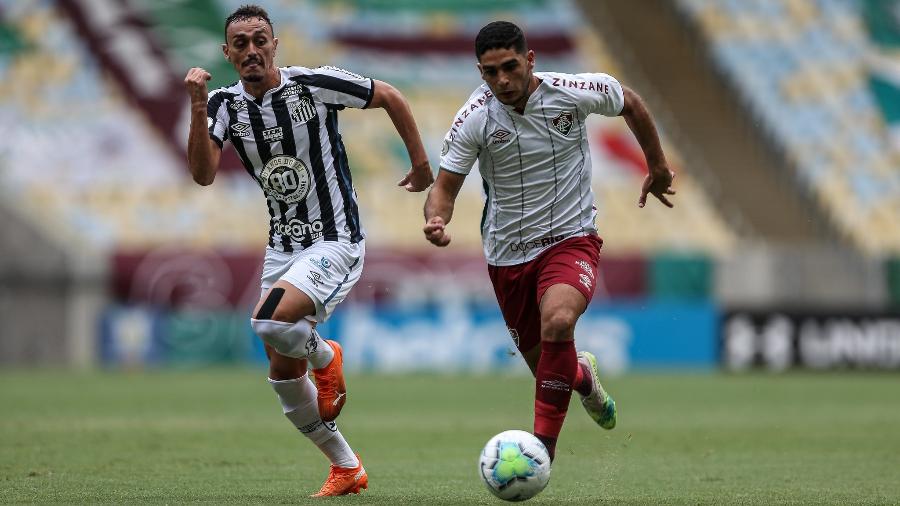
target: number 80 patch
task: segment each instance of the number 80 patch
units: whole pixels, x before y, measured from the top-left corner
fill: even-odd
[[[259,176],[266,193],[286,203],[295,203],[301,201],[307,196],[310,186],[310,175],[309,170],[301,160],[287,155],[279,155],[270,159],[265,165]]]

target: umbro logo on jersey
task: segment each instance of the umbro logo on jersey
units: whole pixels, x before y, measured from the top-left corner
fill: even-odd
[[[270,142],[274,142],[282,140],[284,136],[283,133],[282,127],[278,126],[279,127],[275,127],[263,130],[263,137],[265,141]]]
[[[490,144],[499,144],[506,143],[510,141],[510,137],[512,134],[508,131],[503,129],[499,129],[495,131],[489,136],[494,140]]]
[[[246,137],[250,135],[251,131],[251,126],[246,123],[239,123],[231,124],[232,135],[236,137]]]
[[[567,111],[566,112],[562,112],[554,118],[551,122],[553,126],[557,131],[563,135],[568,135],[574,124],[574,116],[571,112]]]

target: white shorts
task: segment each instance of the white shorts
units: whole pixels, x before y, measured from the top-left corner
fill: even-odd
[[[321,323],[327,320],[336,306],[345,299],[350,290],[358,282],[363,269],[365,250],[364,240],[357,244],[327,241],[323,241],[314,244],[304,250],[287,253],[268,248],[265,255],[261,286],[263,295],[279,280],[284,280],[308,295],[316,306],[316,314],[307,318]]]

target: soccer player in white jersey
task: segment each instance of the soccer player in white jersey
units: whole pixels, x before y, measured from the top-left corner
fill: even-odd
[[[478,67],[484,82],[459,111],[444,141],[439,174],[426,202],[424,234],[433,245],[445,246],[451,241],[447,228],[458,192],[476,160],[487,193],[482,223],[483,248],[498,301],[511,335],[535,377],[534,434],[546,444],[552,459],[573,389],[578,392],[589,415],[603,428],[612,429],[616,422],[616,404],[599,383],[596,358],[586,350],[576,354],[574,335],[575,324],[591,300],[597,280],[599,253],[602,243],[596,231],[591,182],[591,162],[584,121],[589,114],[622,115],[643,149],[649,168],[637,205],[644,207],[648,193],[670,208],[671,185],[674,174],[668,166],[652,118],[639,96],[609,75],[597,73],[577,74],[534,72],[535,54],[527,48],[524,34],[515,24],[500,21],[487,24],[477,35],[475,45]]]
[[[315,497],[357,493],[369,483],[361,462],[333,423],[346,399],[341,348],[335,341],[323,341],[314,328],[317,322],[325,321],[361,276],[365,251],[364,235],[343,143],[337,128],[337,112],[346,107],[385,109],[407,148],[412,167],[398,185],[412,192],[424,191],[434,180],[413,116],[405,98],[391,85],[333,67],[275,67],[274,59],[278,42],[266,11],[255,5],[242,6],[226,19],[224,55],[241,77],[237,83],[208,93],[206,83],[212,76],[202,68],[191,68],[184,81],[191,99],[191,123],[187,158],[194,181],[204,186],[213,183],[224,140],[229,140],[266,197],[271,222],[262,279],[263,295],[251,318],[251,326],[264,342],[270,363],[269,380],[288,419],[326,455],[332,464],[328,478]],[[315,386],[307,375],[307,363],[313,371]]]

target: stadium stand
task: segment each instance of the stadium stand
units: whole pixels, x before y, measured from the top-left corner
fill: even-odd
[[[259,191],[242,171],[228,172],[208,189],[191,184],[183,162],[166,147],[167,140],[110,77],[66,15],[50,2],[1,2],[0,68],[21,78],[0,83],[3,116],[0,123],[11,135],[1,153],[4,161],[0,176],[11,197],[39,223],[71,242],[104,250],[146,248],[175,242],[188,246],[257,247],[264,239],[265,210]],[[499,14],[525,25],[539,56],[539,69],[567,71],[603,70],[615,75],[618,64],[582,21],[578,9],[570,2],[498,2],[487,11],[478,2],[381,2],[360,0],[349,2],[268,2],[280,41],[279,56],[281,63],[336,64],[395,83],[409,96],[428,147],[438,147],[457,108],[480,81],[474,68],[471,45],[477,28]],[[693,180],[689,167],[680,167],[678,187],[686,195],[672,213],[653,206],[639,211],[635,204],[642,173],[640,153],[621,120],[597,121],[591,124],[600,227],[611,252],[685,250],[716,254],[730,250],[735,240],[732,232]],[[406,167],[405,151],[385,115],[346,111],[341,124],[365,214],[371,247],[426,248],[420,237],[421,197],[388,198]],[[232,72],[220,57],[218,47],[223,16],[242,2],[227,0],[131,2],[165,52],[176,76],[195,64],[210,68],[218,85],[232,81]],[[474,175],[465,187],[457,218],[457,243],[473,253],[479,251],[480,183]],[[668,146],[674,161],[681,160],[674,146]],[[437,148],[430,150],[436,166]]]
[[[681,0],[677,3],[702,29],[716,63],[724,71],[745,101],[746,109],[756,115],[773,140],[785,150],[796,171],[796,180],[808,188],[841,232],[860,249],[869,253],[900,252],[900,229],[896,225],[900,210],[900,181],[895,170],[900,154],[890,143],[884,119],[870,87],[870,63],[876,55],[868,39],[859,3],[834,0],[800,1],[776,0]]]

